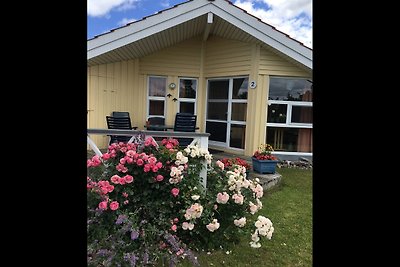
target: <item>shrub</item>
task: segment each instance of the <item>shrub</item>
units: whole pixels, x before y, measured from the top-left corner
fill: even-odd
[[[227,247],[235,242],[239,232],[248,232],[251,239],[250,246],[259,247],[260,235],[270,239],[273,231],[272,223],[266,218],[259,216],[254,232],[250,233],[251,228],[247,222],[248,217],[263,207],[260,199],[263,194],[262,187],[255,181],[247,181],[244,167],[236,165],[228,171],[212,163],[212,156],[205,149],[199,149],[197,145],[191,145],[182,150],[176,139],[164,139],[159,147],[151,137],[142,144],[126,144],[122,143],[109,145],[108,152],[100,156],[95,156],[87,161],[88,171],[87,183],[88,195],[88,266],[131,266],[153,264],[167,259],[171,267],[181,258],[188,257],[195,266],[199,263],[191,250],[219,248],[220,246]],[[202,187],[200,174],[205,162],[207,163],[207,190]]]

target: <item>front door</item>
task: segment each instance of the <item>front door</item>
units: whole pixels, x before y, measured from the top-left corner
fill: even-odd
[[[245,136],[246,126],[247,106],[248,80],[247,77],[238,77],[234,78],[226,78],[208,79],[207,103],[206,132],[211,134],[209,138],[210,145],[225,147],[236,149],[245,149]]]

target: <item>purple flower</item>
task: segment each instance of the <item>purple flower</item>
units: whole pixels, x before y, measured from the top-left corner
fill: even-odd
[[[136,257],[134,253],[126,253],[124,256],[124,260],[129,262],[130,264],[130,265],[134,267],[136,264],[137,259],[138,261],[138,257]]]
[[[134,240],[138,238],[139,236],[139,232],[136,230],[132,230],[131,233],[131,239]]]
[[[127,217],[126,215],[119,215],[115,223],[118,225],[119,225],[126,221]]]

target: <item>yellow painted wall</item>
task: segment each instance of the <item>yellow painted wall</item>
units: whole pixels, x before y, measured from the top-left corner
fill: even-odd
[[[247,43],[225,39],[214,36],[210,36],[206,43],[204,63],[204,77],[222,77],[244,75],[249,75],[251,67],[251,46]]]
[[[139,89],[138,59],[99,65],[88,67],[88,127],[93,128],[107,128],[106,120],[106,116],[111,114],[114,111],[126,111],[130,112],[133,125],[140,126],[144,123],[139,124],[143,107],[143,104],[140,98],[143,94]],[[101,148],[106,148],[108,143],[108,136],[104,135],[94,135],[90,138]]]
[[[231,77],[248,75],[250,80],[257,81],[257,89],[249,89],[248,100],[245,155],[251,155],[265,139],[266,105],[269,83],[269,75],[311,77],[312,73],[301,68],[272,52],[258,45],[225,39],[211,35],[206,42],[201,41],[202,36],[195,37],[142,58],[88,67],[88,128],[107,128],[105,117],[115,110],[131,112],[132,124],[143,130],[146,119],[147,101],[147,76],[152,75],[158,75],[167,77],[167,85],[173,82],[178,85],[178,77],[189,77],[198,78],[197,113],[198,117],[197,122],[201,132],[205,131],[206,95],[207,78],[220,77]],[[178,110],[178,102],[171,101],[174,97],[178,98],[178,87],[174,90],[167,88],[166,94],[171,93],[172,97],[166,99],[167,110],[166,117],[166,124],[173,124],[175,114]],[[93,139],[100,148],[106,148],[108,140],[107,136],[93,135]],[[235,150],[224,149],[233,153]]]
[[[271,75],[285,76],[298,77],[304,77],[311,78],[311,72],[303,69],[290,62],[286,59],[267,49],[261,48],[260,52],[259,71],[260,74]]]

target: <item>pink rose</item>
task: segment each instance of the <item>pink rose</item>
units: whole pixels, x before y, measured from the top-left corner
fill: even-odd
[[[118,184],[119,182],[120,176],[116,175],[113,175],[111,178],[111,182],[115,184]]]
[[[110,158],[110,154],[106,153],[105,152],[102,156],[102,157],[104,160],[108,160]]]
[[[156,179],[159,183],[160,182],[165,178],[161,175],[157,175]]]
[[[119,203],[116,201],[114,201],[110,203],[110,209],[113,210],[117,210],[119,207]]]
[[[142,166],[144,163],[144,162],[142,159],[138,159],[136,163],[137,163],[138,166]]]
[[[171,192],[174,197],[178,196],[179,192],[179,189],[177,188],[173,188],[171,191]]]
[[[176,223],[180,220],[178,218],[174,218],[173,222]]]
[[[125,192],[123,192],[122,194],[126,199],[128,196],[129,195]]]
[[[112,192],[114,190],[114,186],[112,185],[110,185],[105,188],[109,191],[107,192]]]
[[[128,183],[132,183],[133,181],[133,177],[130,175],[126,175],[125,177],[124,175],[125,182]]]
[[[107,208],[107,201],[103,201],[99,203],[99,208],[103,210],[106,210]]]
[[[177,231],[177,224],[176,226],[175,224],[171,226],[171,230],[175,232]]]
[[[122,185],[124,185],[126,182],[124,177],[120,177],[118,180],[118,183]]]

